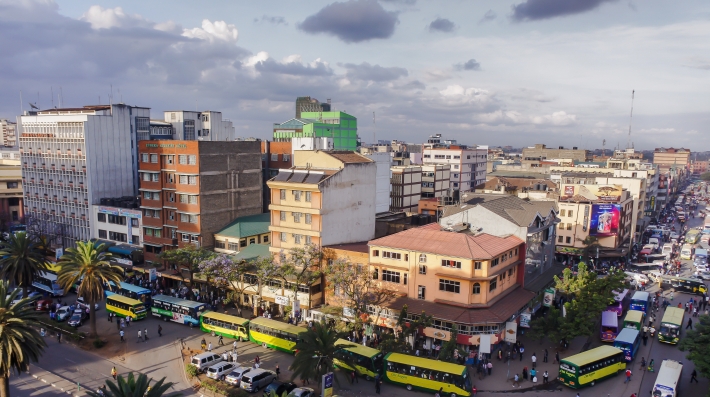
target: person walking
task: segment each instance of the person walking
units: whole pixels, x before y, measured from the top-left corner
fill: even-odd
[[[556,352],[555,355],[555,362],[554,360],[553,364],[559,363],[560,358],[559,356],[559,352]]]
[[[691,384],[694,380],[697,383],[699,383],[697,377],[697,373],[696,369],[694,369],[691,375],[691,379],[690,382]]]
[[[353,370],[350,375],[351,375],[351,384],[358,383],[359,383],[359,379],[358,381],[355,371]]]
[[[223,338],[224,337],[220,334],[218,338],[218,344],[224,346]]]
[[[125,342],[124,337],[124,331],[122,330],[119,331],[120,338],[120,342]]]
[[[129,326],[130,326],[131,321],[132,323],[132,318],[131,316],[127,316],[126,319],[126,325]]]
[[[108,312],[108,321],[111,322],[112,322],[113,313],[112,312]]]
[[[519,387],[520,385],[519,381],[520,379],[518,374],[515,374],[514,377],[513,387]]]
[[[519,349],[519,354],[521,363],[523,360],[523,356],[524,350],[525,350],[523,345],[521,345]]]
[[[208,353],[209,352],[211,352],[212,348],[212,344],[210,341],[207,348]]]
[[[528,380],[528,370],[527,366],[525,366],[522,371],[522,376],[523,380]]]
[[[472,388],[472,396],[475,397],[476,397],[477,393],[477,388],[475,384]]]
[[[690,318],[689,317],[687,325],[685,329],[689,329],[688,328],[692,329],[692,319]]]
[[[381,378],[379,374],[376,377],[375,382],[376,390],[376,394],[380,394],[381,390],[382,379]]]
[[[115,381],[117,377],[117,370],[115,366],[114,366],[111,371],[111,376],[112,376]]]
[[[548,350],[546,349],[545,348],[543,358],[543,362],[546,363],[548,362]]]
[[[547,383],[548,381],[549,375],[547,369],[543,374],[543,384]]]
[[[162,337],[162,327],[159,323],[158,330],[159,337]]]
[[[143,341],[142,332],[139,328],[138,333],[138,338],[137,343]]]
[[[148,336],[147,328],[145,328],[144,331],[144,341],[147,341],[149,339]]]
[[[232,341],[232,351],[236,352],[237,350],[237,342],[236,339],[233,343]]]
[[[625,384],[631,381],[632,371],[629,369],[627,369],[625,373],[626,377]]]
[[[645,347],[647,344],[648,337],[647,333],[644,332],[643,335],[643,343]]]
[[[489,377],[492,373],[492,368],[493,366],[491,362],[488,362],[486,366],[487,368],[487,370]]]
[[[532,358],[531,356],[532,364],[532,368],[535,369],[536,367],[536,362],[537,358],[536,357],[536,353],[533,353]]]
[[[280,367],[277,361],[275,364],[275,369],[276,377],[278,380],[280,373]]]
[[[530,378],[533,383],[536,383],[537,381],[537,372],[534,368],[530,370]]]

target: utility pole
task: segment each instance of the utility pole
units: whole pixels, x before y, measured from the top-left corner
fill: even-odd
[[[632,122],[633,110],[633,106],[635,90],[632,90],[632,96],[631,107],[630,116],[629,129],[628,136],[627,149],[630,148],[630,139]]]

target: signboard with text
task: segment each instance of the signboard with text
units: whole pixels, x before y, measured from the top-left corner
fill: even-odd
[[[615,204],[593,204],[592,208],[590,220],[589,234],[592,236],[599,236],[603,237],[608,236],[614,236],[618,234],[621,220],[621,205]]]

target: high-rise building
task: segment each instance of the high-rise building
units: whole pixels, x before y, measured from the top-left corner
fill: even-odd
[[[418,212],[418,203],[421,198],[422,184],[422,166],[397,166],[391,167],[391,171],[390,212]]]
[[[4,159],[6,151],[2,151],[3,157],[0,161],[0,218],[1,222],[10,223],[20,221],[24,216],[22,181],[22,172],[19,157],[19,152],[16,159]]]
[[[444,164],[439,165],[435,164],[426,164],[421,167],[422,171],[422,182],[421,197],[424,198],[443,197],[448,195],[449,193],[451,181],[450,171],[450,165]]]
[[[532,147],[527,147],[522,149],[522,160],[532,160],[536,161],[554,159],[569,159],[583,162],[592,160],[592,151],[581,149],[574,147],[571,149],[560,146],[556,149],[552,148],[547,148],[547,146],[543,144],[536,144]]]
[[[163,250],[193,245],[209,247],[214,245],[213,235],[238,217],[260,213],[262,206],[261,162],[260,143],[256,141],[211,142],[205,141],[164,140],[160,141],[143,141],[139,142],[141,209],[143,213],[143,232],[146,262],[154,262]]]
[[[10,121],[6,119],[0,119],[0,139],[2,139],[0,144],[5,147],[17,147],[17,140],[16,123]]]
[[[357,150],[358,145],[357,124],[357,119],[353,116],[341,111],[321,111],[319,112],[301,112],[301,117],[292,119],[282,123],[275,123],[273,126],[273,140],[276,142],[286,142],[290,141],[294,138],[332,138],[333,150],[345,150],[352,151]]]
[[[233,123],[229,120],[222,118],[222,113],[214,111],[164,111],[164,120],[173,126],[173,140],[180,140],[219,141],[232,141],[237,138]]]
[[[302,112],[329,112],[331,109],[331,102],[329,98],[326,103],[321,103],[315,98],[311,98],[309,95],[304,97],[297,97],[296,101],[295,112],[295,118],[301,118]]]
[[[423,151],[423,164],[448,164],[450,167],[450,188],[454,191],[466,192],[471,191],[478,185],[485,183],[486,177],[487,151],[487,147],[479,146],[473,146],[469,147],[460,145],[451,145],[446,147],[437,146],[439,147],[425,148]]]
[[[37,229],[52,239],[52,243],[64,247],[73,245],[77,240],[87,240],[91,238],[91,204],[98,204],[101,197],[135,196],[137,188],[137,157],[134,149],[137,145],[136,131],[143,125],[148,126],[150,109],[119,104],[45,110],[29,113],[18,117],[19,144],[21,153],[24,208],[29,230]]]

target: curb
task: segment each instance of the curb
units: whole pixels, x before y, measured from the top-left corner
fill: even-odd
[[[53,383],[49,383],[51,386],[73,397],[80,397],[79,395],[75,394],[74,395],[72,391],[68,391],[63,388],[57,386]],[[32,374],[32,377],[39,381],[40,381],[46,384],[48,383],[47,380],[36,375]]]

